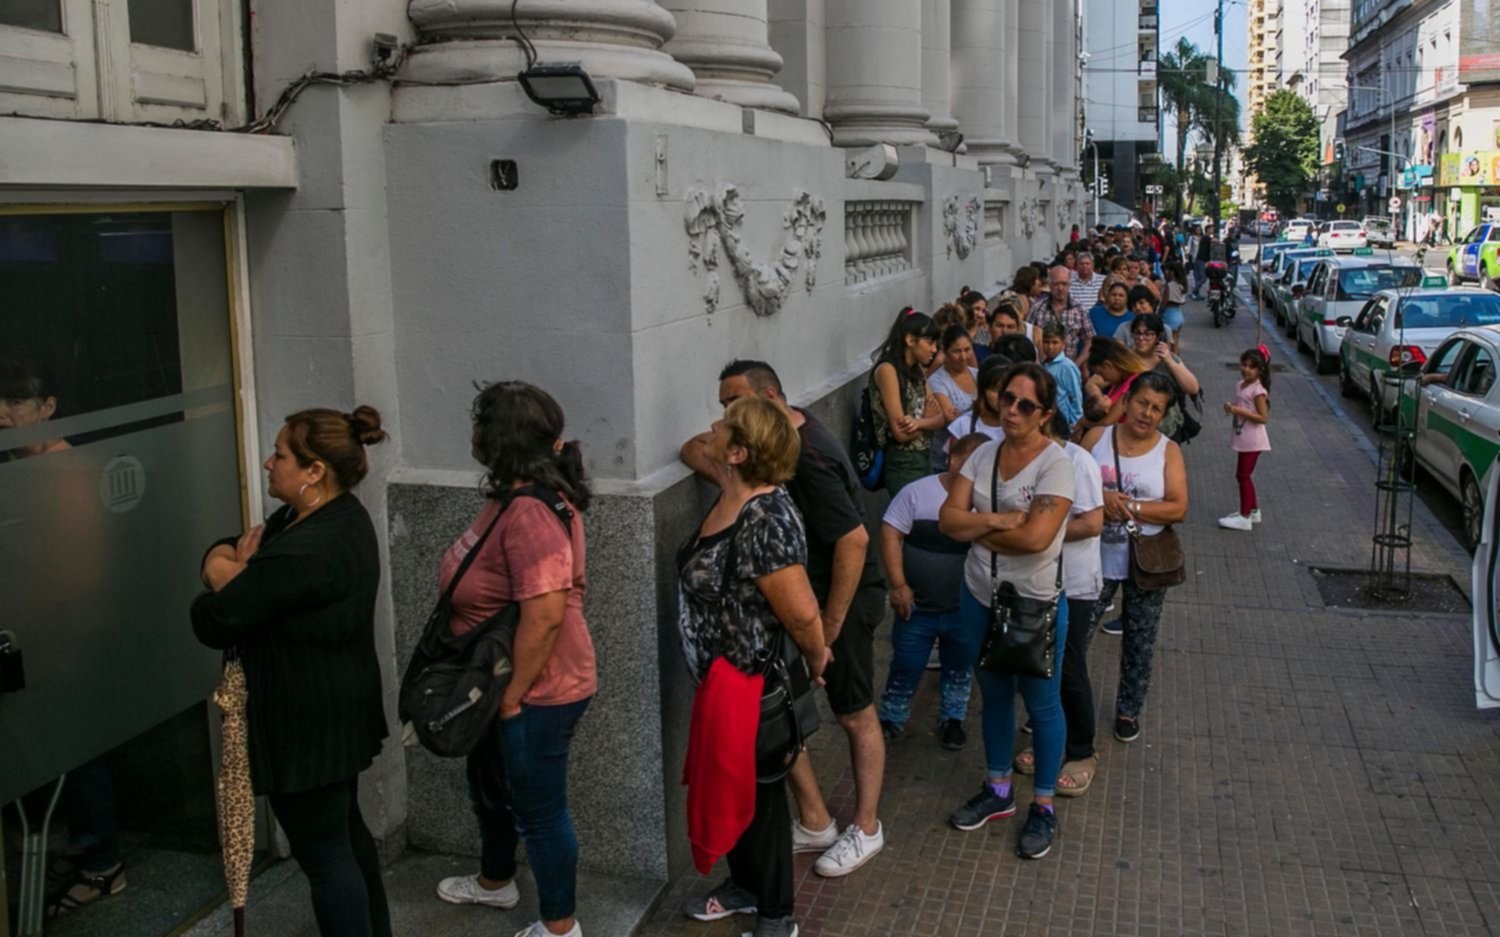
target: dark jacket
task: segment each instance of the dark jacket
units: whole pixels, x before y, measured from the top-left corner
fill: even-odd
[[[346,780],[369,766],[388,732],[382,704],[380,672],[374,644],[373,617],[380,572],[377,536],[366,509],[352,494],[344,493],[294,526],[291,507],[281,508],[268,520],[260,549],[243,571],[220,591],[201,594],[190,608],[195,635],[205,646],[239,650],[247,675],[249,753],[253,787],[257,794],[300,792]]]

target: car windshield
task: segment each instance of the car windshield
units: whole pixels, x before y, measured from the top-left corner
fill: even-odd
[[[1373,220],[1365,222],[1366,230],[1387,230],[1391,228],[1391,222],[1384,220]]]
[[[1489,293],[1455,293],[1429,294],[1405,300],[1399,308],[1395,325],[1397,329],[1456,328],[1500,324],[1500,295]]]
[[[1351,232],[1360,229],[1360,224],[1353,222],[1334,222],[1330,228],[1334,231],[1346,231]]]
[[[1337,285],[1336,301],[1344,301],[1368,299],[1378,290],[1413,287],[1420,283],[1422,272],[1418,267],[1367,267],[1348,269],[1340,272]]]

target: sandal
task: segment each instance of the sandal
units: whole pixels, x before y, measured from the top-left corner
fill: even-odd
[[[1035,773],[1035,756],[1034,749],[1028,748],[1017,755],[1014,760],[1013,765],[1015,773],[1026,776],[1033,776]]]
[[[1078,797],[1084,795],[1090,787],[1097,771],[1098,755],[1084,759],[1066,762],[1061,769],[1055,795],[1062,797]]]
[[[46,919],[52,920],[64,913],[84,907],[106,897],[118,894],[124,890],[126,886],[123,863],[119,863],[112,869],[100,874],[89,874],[80,869],[70,883],[66,884],[48,903],[46,909]]]

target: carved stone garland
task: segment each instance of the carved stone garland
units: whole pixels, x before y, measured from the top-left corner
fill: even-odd
[[[761,317],[775,314],[789,297],[800,266],[806,263],[802,281],[808,293],[814,290],[826,215],[823,201],[802,190],[795,190],[792,202],[782,215],[783,237],[770,263],[758,263],[743,242],[744,209],[735,185],[725,184],[717,197],[696,186],[687,192],[685,225],[689,236],[690,269],[696,273],[701,262],[709,277],[702,297],[708,314],[717,310],[720,296],[719,249],[720,243],[748,305]]]
[[[1028,198],[1023,200],[1020,206],[1019,215],[1024,235],[1029,238],[1033,236],[1040,220],[1039,206],[1037,200],[1033,198]]]
[[[978,242],[983,206],[982,200],[972,196],[966,201],[962,201],[960,195],[953,195],[945,202],[943,210],[943,222],[946,239],[946,252],[948,257],[952,257],[956,251],[960,259],[966,259]]]

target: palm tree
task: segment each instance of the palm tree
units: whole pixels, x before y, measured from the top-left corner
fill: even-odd
[[[1162,107],[1173,115],[1176,125],[1176,165],[1180,173],[1186,169],[1185,158],[1188,139],[1195,125],[1199,121],[1205,93],[1213,91],[1206,83],[1206,64],[1213,59],[1186,38],[1179,38],[1175,47],[1160,56],[1158,78]]]
[[[1200,96],[1192,123],[1210,145],[1217,143],[1216,152],[1221,159],[1229,155],[1239,140],[1240,104],[1233,92],[1236,77],[1232,71],[1225,70],[1220,72],[1220,83],[1218,87],[1206,85],[1201,87]]]

